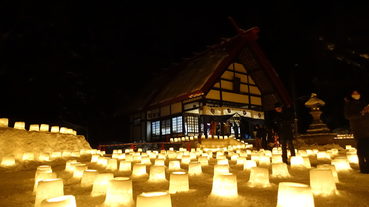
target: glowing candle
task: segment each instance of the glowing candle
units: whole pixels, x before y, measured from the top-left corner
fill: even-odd
[[[26,130],[25,129],[25,122],[15,122],[14,125],[14,129]]]
[[[51,128],[51,132],[54,133],[59,133],[60,129],[59,130],[59,126],[52,126]]]
[[[233,198],[238,196],[237,180],[236,175],[234,175],[230,173],[226,173],[224,174],[220,174],[216,176],[215,177],[214,175],[212,188],[211,195],[220,197]]]
[[[87,168],[88,168],[86,164],[79,163],[79,164],[74,165],[74,169],[73,176],[74,179],[81,179],[85,170],[87,170]]]
[[[267,187],[270,185],[269,180],[269,170],[265,168],[256,167],[252,167],[254,168],[251,168],[249,181],[248,182],[251,187],[259,186],[263,187]]]
[[[39,124],[30,124],[29,129],[29,131],[39,131]]]
[[[310,183],[311,189],[314,195],[319,195],[326,196],[335,195],[337,191],[335,182],[332,171],[331,169],[323,168],[317,168],[319,169],[314,169],[310,170]]]
[[[320,169],[330,169],[332,172],[334,179],[336,183],[340,183],[339,182],[338,174],[334,165],[326,164],[320,164],[322,165],[317,165],[317,168]]]
[[[287,165],[286,163],[274,163],[276,164],[272,164],[272,175],[273,177],[282,178],[286,178],[290,177],[290,176]]]
[[[256,163],[256,161],[254,160],[246,160],[244,164],[244,170],[250,170],[252,168],[257,166]]]
[[[168,170],[170,171],[181,170],[180,161],[178,160],[173,160],[169,161],[169,168]]]
[[[202,168],[201,163],[197,162],[191,162],[189,163],[188,174],[191,176],[201,175],[202,173]]]
[[[113,173],[102,173],[97,175],[94,181],[92,190],[91,195],[91,196],[95,197],[96,196],[105,195],[108,185],[109,181],[114,178],[114,177]]]
[[[138,177],[145,176],[147,175],[146,170],[146,165],[144,164],[135,163],[133,166],[132,175],[134,177]]]
[[[351,170],[351,167],[346,157],[338,157],[334,159],[331,162],[331,164],[335,166],[336,170],[339,172],[346,172]]]
[[[49,131],[49,125],[47,124],[41,124],[40,127],[40,131],[47,132]]]
[[[118,163],[116,159],[108,159],[108,161],[106,169],[112,171],[116,171],[118,168]]]
[[[93,185],[96,178],[98,174],[97,170],[89,169],[85,169],[87,170],[84,170],[81,180],[81,187],[91,187]]]
[[[150,167],[150,171],[149,180],[151,182],[159,182],[166,181],[165,172],[165,167],[163,166],[158,166],[154,165]]]

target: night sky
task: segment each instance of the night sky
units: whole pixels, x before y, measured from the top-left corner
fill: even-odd
[[[348,127],[342,113],[343,98],[350,88],[359,88],[369,95],[369,5],[337,3],[333,1],[298,3],[272,1],[243,5],[234,3],[228,5],[212,3],[212,6],[204,7],[187,5],[169,6],[149,5],[145,8],[120,4],[109,4],[101,1],[97,3],[65,3],[37,6],[33,3],[4,6],[0,7],[1,18],[0,31],[0,81],[1,93],[0,116],[10,118],[10,126],[15,121],[25,121],[29,123],[48,123],[69,126],[86,135],[93,146],[99,143],[107,143],[111,141],[123,142],[128,140],[127,114],[121,113],[122,109],[130,107],[130,101],[144,87],[146,82],[166,71],[170,65],[205,49],[209,45],[219,42],[221,38],[234,36],[236,32],[226,17],[232,16],[242,28],[246,29],[257,25],[261,30],[258,42],[296,101],[297,114],[300,120],[301,132],[305,129],[310,118],[303,104],[313,91],[326,102],[323,118],[331,129]]]

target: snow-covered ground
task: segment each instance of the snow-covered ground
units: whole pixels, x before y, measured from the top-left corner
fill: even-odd
[[[213,167],[216,162],[215,156],[209,160],[209,166],[202,166],[203,174],[199,176],[190,176],[189,181],[190,190],[187,192],[171,194],[172,206],[177,207],[200,206],[217,206],[224,204],[227,206],[257,206],[267,207],[271,206],[275,207],[277,203],[278,183],[286,181],[302,183],[309,185],[309,169],[292,169],[289,166],[289,171],[292,176],[291,178],[283,179],[274,178],[270,176],[270,186],[265,188],[259,187],[251,187],[248,183],[250,172],[249,170],[243,170],[243,165],[238,165],[228,157],[230,166],[230,172],[237,176],[238,194],[238,198],[229,200],[222,202],[209,196],[212,188],[213,172]],[[62,158],[49,162],[40,162],[30,161],[22,163],[18,162],[16,167],[4,168],[0,168],[0,206],[13,207],[30,206],[34,206],[35,197],[32,193],[36,167],[42,164],[48,164],[52,166],[53,171],[57,173],[57,177],[64,179],[64,195],[75,195],[78,207],[86,207],[99,206],[104,202],[105,196],[93,197],[90,196],[91,188],[81,188],[79,184],[71,178],[72,174],[64,171],[66,161],[73,159],[87,164],[89,169],[97,169],[99,173],[108,172],[105,168],[90,162],[91,154],[77,158]],[[340,182],[336,184],[338,191],[338,195],[326,197],[314,196],[315,206],[327,207],[334,206],[353,206],[358,207],[369,206],[369,174],[359,174],[357,164],[351,164],[352,170],[347,172],[338,172]],[[157,183],[149,183],[148,176],[140,178],[133,178],[133,197],[136,202],[136,196],[143,192],[160,191],[168,191],[169,185],[169,173],[167,170],[166,177],[168,181]],[[316,155],[309,156],[313,169],[317,164],[330,163],[329,161],[317,161]],[[114,172],[115,177],[122,176],[130,176],[130,174],[125,173]],[[344,156],[345,150],[340,148],[339,154]],[[187,165],[180,165],[184,170],[188,169]],[[169,159],[166,159],[165,163],[168,168]],[[335,147],[333,146],[326,146],[321,149]],[[150,166],[147,166],[147,172],[149,173]],[[270,173],[271,175],[271,166],[269,168]],[[151,159],[152,164],[155,162]]]

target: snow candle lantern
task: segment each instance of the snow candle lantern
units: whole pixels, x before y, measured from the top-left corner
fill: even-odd
[[[133,197],[132,184],[132,180],[128,177],[117,177],[115,178],[110,180],[107,188],[105,200],[104,202],[105,206],[133,206],[134,202]]]
[[[202,168],[201,163],[197,162],[191,162],[189,163],[188,174],[191,176],[201,175],[202,173]]]
[[[50,168],[50,171],[45,169],[40,170],[42,169],[36,171],[36,172],[34,184],[33,192],[36,192],[39,181],[47,179],[56,179],[57,177],[56,173],[53,173]]]
[[[188,165],[190,163],[191,159],[190,155],[183,155],[181,159],[181,164]]]
[[[89,169],[85,169],[87,170],[84,170],[81,180],[81,187],[91,187],[93,185],[97,175],[98,175],[98,174],[97,170]]]
[[[247,157],[238,157],[236,163],[236,165],[244,165],[247,159],[245,158]]]
[[[151,165],[151,162],[149,157],[142,157],[141,160],[141,164],[150,165]]]
[[[132,175],[134,177],[139,177],[147,175],[146,170],[146,165],[144,164],[135,163],[133,166]]]
[[[50,161],[50,157],[49,153],[40,153],[38,157],[38,160],[42,162],[43,161]]]
[[[150,167],[149,181],[152,182],[159,182],[166,181],[165,172],[165,167],[163,166],[158,166],[154,165]]]
[[[79,164],[74,165],[74,169],[73,176],[74,179],[78,179],[78,180],[82,178],[84,171],[88,169],[86,168],[88,168],[86,164],[79,163]]]
[[[91,157],[91,162],[93,163],[97,163],[100,156],[101,155],[95,154],[94,153]]]
[[[350,163],[354,164],[358,164],[358,158],[357,154],[346,154],[347,158],[349,162]]]
[[[39,124],[30,124],[29,129],[29,131],[39,131]]]
[[[291,156],[290,158],[291,168],[300,168],[300,169],[305,167],[303,158],[300,156]]]
[[[166,192],[145,192],[137,196],[137,203],[136,207],[148,207],[146,206],[155,207],[172,207],[170,194]]]
[[[338,157],[334,159],[331,162],[331,164],[335,166],[336,170],[339,172],[346,172],[351,170],[351,167],[346,157]]]
[[[48,132],[49,130],[49,125],[47,124],[41,124],[40,127],[40,131],[44,132]]]
[[[317,157],[317,160],[320,161],[325,161],[329,160],[327,161],[331,160],[331,156],[325,151],[320,151],[316,153]]]
[[[52,158],[50,159],[54,159],[61,158],[62,157],[62,153],[60,152],[52,152],[50,157]]]
[[[180,161],[178,160],[172,160],[168,162],[170,163],[169,164],[168,168],[169,168],[168,170],[170,171],[181,170]]]
[[[262,167],[269,167],[270,165],[270,157],[266,156],[259,156],[259,166]]]
[[[8,118],[0,118],[0,127],[8,127]]]
[[[130,161],[121,160],[119,166],[119,171],[122,172],[131,172],[132,166]]]
[[[108,159],[108,161],[106,169],[112,171],[116,171],[118,166],[118,164],[117,159]]]
[[[250,170],[252,168],[257,166],[256,163],[256,161],[254,160],[246,160],[244,164],[244,170]]]
[[[47,199],[46,199],[42,201],[40,206],[43,207],[76,207],[76,201],[74,196],[72,195],[65,195],[63,196],[55,197]]]
[[[109,181],[114,178],[114,177],[113,173],[102,173],[97,175],[94,181],[92,190],[91,195],[91,196],[95,197],[96,196],[105,195],[108,185]]]
[[[165,160],[163,159],[155,159],[154,165],[159,166],[165,166]]]
[[[320,164],[322,165],[317,165],[317,168],[320,169],[322,168],[331,169],[334,179],[336,183],[340,183],[339,182],[338,174],[334,165],[326,164]]]
[[[259,186],[262,187],[267,187],[270,185],[269,180],[269,170],[266,168],[255,167],[251,168],[249,181],[248,182],[251,187]]]
[[[310,169],[311,167],[311,163],[309,157],[303,157],[304,164],[305,168]]]
[[[169,192],[169,193],[173,194],[179,192],[184,192],[189,191],[189,183],[188,174],[187,174],[184,172],[172,172],[170,175]]]
[[[50,131],[53,133],[59,133],[60,129],[59,126],[52,126]]]
[[[25,129],[25,122],[15,122],[14,125],[14,129],[26,130]]]
[[[198,158],[198,162],[203,166],[208,166],[208,158],[203,156],[202,156]]]
[[[61,127],[59,132],[63,134],[67,134],[68,132],[68,128],[64,127]]]
[[[287,165],[286,163],[273,163],[272,166],[272,175],[273,177],[282,178],[286,178],[290,177],[290,176]]]
[[[214,165],[214,177],[220,174],[229,173],[229,165]]]
[[[214,176],[213,181],[212,189],[211,194],[212,195],[220,197],[233,198],[238,196],[237,179],[236,175],[234,175],[231,173],[223,173],[225,174],[220,174],[216,176]]]
[[[37,186],[36,193],[35,203],[35,207],[39,207],[41,203],[44,199],[48,199],[56,197],[63,196],[64,194],[64,189],[63,180],[59,178],[55,178],[57,179],[47,179],[39,181]]]
[[[10,167],[15,165],[15,158],[10,156],[6,156],[8,157],[3,157],[1,162],[1,166],[4,167]]]
[[[274,164],[279,163],[283,163],[283,160],[281,155],[273,155],[272,158],[272,163]]]
[[[34,159],[34,153],[30,152],[25,152],[24,154],[23,152],[22,159],[24,161],[33,161]]]
[[[277,206],[278,207],[294,207],[298,206],[303,207],[314,207],[314,198],[310,187],[307,185],[299,183],[289,182],[280,182],[278,187]]]
[[[336,191],[336,186],[332,171],[331,169],[323,168],[318,168],[316,169],[311,169],[310,172],[310,186],[312,191],[314,195],[319,195],[326,196],[335,195],[337,190]]]
[[[65,171],[69,172],[73,172],[74,168],[73,164],[77,164],[80,163],[76,161],[78,160],[70,160],[66,161],[66,164]]]
[[[228,159],[218,159],[217,162],[218,165],[229,165]]]

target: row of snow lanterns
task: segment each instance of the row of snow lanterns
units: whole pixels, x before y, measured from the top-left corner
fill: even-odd
[[[47,124],[30,124],[29,129],[29,131],[37,131],[46,132],[57,133],[66,134],[77,135],[77,131],[66,127],[52,126],[51,127]],[[25,130],[25,122],[16,122],[15,121],[13,129]],[[6,118],[0,118],[0,127],[8,127],[9,123],[8,119]]]
[[[122,150],[113,150],[113,157],[120,157],[120,162],[119,171],[131,171],[131,162],[136,161],[142,162],[133,164],[132,177],[140,177],[146,175],[146,166],[151,164],[150,158],[155,159],[155,164],[150,167],[150,174],[149,181],[156,182],[165,180],[165,167],[164,162],[167,157],[176,159],[180,156],[169,156],[176,154],[180,155],[182,164],[188,164],[189,168],[187,173],[180,168],[180,164],[178,160],[173,160],[169,161],[169,170],[175,171],[170,174],[170,180],[169,193],[175,193],[189,190],[188,179],[188,174],[197,175],[202,173],[201,166],[208,165],[208,160],[210,157],[210,153],[205,153],[200,149],[193,149],[189,152],[182,148],[177,152],[173,150],[157,152],[157,151],[142,153],[136,153],[131,150],[126,150],[123,157]],[[279,184],[278,197],[278,206],[289,206],[288,204],[296,205],[296,202],[304,202],[312,206],[314,205],[313,194],[322,195],[332,195],[336,194],[335,180],[332,169],[336,168],[332,165],[318,165],[319,168],[310,170],[310,186],[304,184],[287,182],[282,182]],[[66,163],[66,171],[74,164],[74,169],[73,178],[78,174],[81,178],[81,185],[86,186],[86,180],[89,180],[89,185],[93,185],[91,196],[102,195],[106,195],[105,203],[127,202],[125,204],[132,204],[132,181],[128,178],[114,178],[113,173],[106,173],[98,174],[96,170],[87,170],[87,165],[71,161]],[[229,173],[229,164],[223,150],[216,153],[217,164],[214,167],[213,187],[210,195],[230,198],[238,196],[237,183],[236,175]],[[246,160],[245,156],[254,153],[238,151],[230,153],[231,160],[235,160],[237,156],[245,158],[244,168],[251,170],[249,182],[250,186],[261,186],[265,187],[269,186],[269,171],[265,166],[261,167],[263,159]],[[137,197],[137,206],[152,206],[157,202],[162,206],[171,206],[170,194],[163,192],[151,192],[142,194]],[[273,176],[280,177],[290,177],[286,163],[280,163],[281,159],[272,159],[272,166]],[[91,161],[104,166],[108,169],[113,170],[117,170],[117,160],[93,155]],[[269,151],[260,151],[259,155],[276,155],[280,156],[280,149],[274,149],[273,153]],[[191,157],[195,159],[197,155],[201,155],[196,162],[191,162]],[[291,158],[291,167],[295,166],[294,155]],[[114,186],[121,186],[119,190],[113,190]],[[122,187],[123,186],[131,186],[127,189]],[[260,167],[256,167],[257,160]],[[114,202],[113,197],[119,200]],[[251,168],[249,163],[254,163]],[[96,176],[93,180],[92,175]]]
[[[95,154],[104,155],[106,151],[102,151],[94,149],[82,149],[79,151],[66,151],[60,152],[44,153],[40,152],[36,153],[32,152],[27,152],[21,153],[15,156],[8,156],[2,157],[0,165],[2,167],[10,167],[15,166],[17,162],[16,161],[22,162],[33,161],[46,162],[62,158],[77,158],[81,156]]]
[[[202,139],[206,139],[205,135],[200,135],[202,136],[187,136],[174,138],[170,138],[170,142],[177,142],[190,141],[197,140],[198,138]],[[234,136],[230,136],[230,137],[226,135],[224,136],[212,135],[207,138],[209,139],[228,139],[233,137]]]

